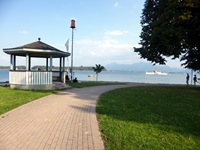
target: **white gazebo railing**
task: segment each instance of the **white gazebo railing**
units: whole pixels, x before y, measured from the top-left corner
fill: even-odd
[[[50,71],[10,71],[9,76],[9,80],[10,84],[14,84],[29,85],[48,85],[52,84],[52,72]]]

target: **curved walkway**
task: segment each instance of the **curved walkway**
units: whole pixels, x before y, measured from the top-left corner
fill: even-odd
[[[103,150],[104,146],[99,130],[95,109],[97,100],[99,95],[105,92],[113,89],[131,86],[143,85],[145,84],[140,84],[132,83],[134,84],[121,85],[117,85],[101,86],[68,90],[44,97],[37,100],[24,105],[13,110],[0,116],[0,149],[3,150]]]

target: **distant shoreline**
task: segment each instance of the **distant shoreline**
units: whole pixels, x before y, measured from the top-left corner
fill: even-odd
[[[80,67],[75,66],[74,65],[73,70],[78,70],[89,71],[93,71],[92,66],[78,66]],[[32,69],[42,68],[40,69],[44,70],[46,69],[46,66],[33,66]],[[0,69],[3,70],[10,70],[10,66],[0,66]],[[25,70],[26,67],[24,66],[17,66],[17,68],[19,68],[21,70]],[[55,66],[51,67],[55,70],[59,70],[59,67]],[[66,67],[65,70],[70,69]]]

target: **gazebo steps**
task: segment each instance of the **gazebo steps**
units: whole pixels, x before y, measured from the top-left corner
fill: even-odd
[[[68,85],[62,82],[53,82],[54,86],[54,88],[60,90],[65,89],[69,89],[72,88]]]

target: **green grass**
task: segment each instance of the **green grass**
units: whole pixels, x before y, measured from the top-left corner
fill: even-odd
[[[102,94],[97,106],[98,119],[100,123],[100,129],[104,138],[107,150],[178,150],[200,150],[200,88],[190,87],[131,87],[129,88],[118,89]]]
[[[82,81],[79,83],[68,82],[67,84],[72,87],[77,88],[81,88],[93,86],[96,86],[109,85],[124,84],[126,83],[118,82],[111,82],[97,81]]]
[[[19,106],[29,102],[37,99],[44,96],[57,92],[58,91],[37,91],[21,90],[11,89],[8,87],[1,87],[0,85],[0,115]]]

